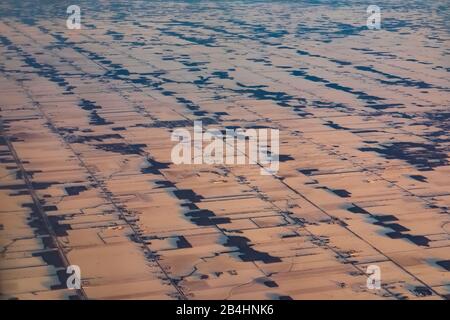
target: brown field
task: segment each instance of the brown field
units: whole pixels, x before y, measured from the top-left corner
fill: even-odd
[[[1,121],[0,160],[0,298],[5,299],[426,299],[450,299],[450,180],[449,151],[450,79],[448,23],[437,7],[446,1],[414,2],[408,11],[386,5],[381,30],[367,30],[365,5],[338,7],[306,4],[237,2],[224,3],[208,2],[195,4],[164,2],[81,2],[82,30],[66,29],[66,4],[32,10],[6,0],[0,4],[0,109]],[[198,119],[205,128],[272,128],[280,130],[280,169],[275,175],[260,175],[260,165],[173,165],[171,133],[175,128],[191,128]],[[71,264],[81,267],[82,289],[68,290],[66,268]],[[382,288],[367,289],[368,265],[380,266]]]

